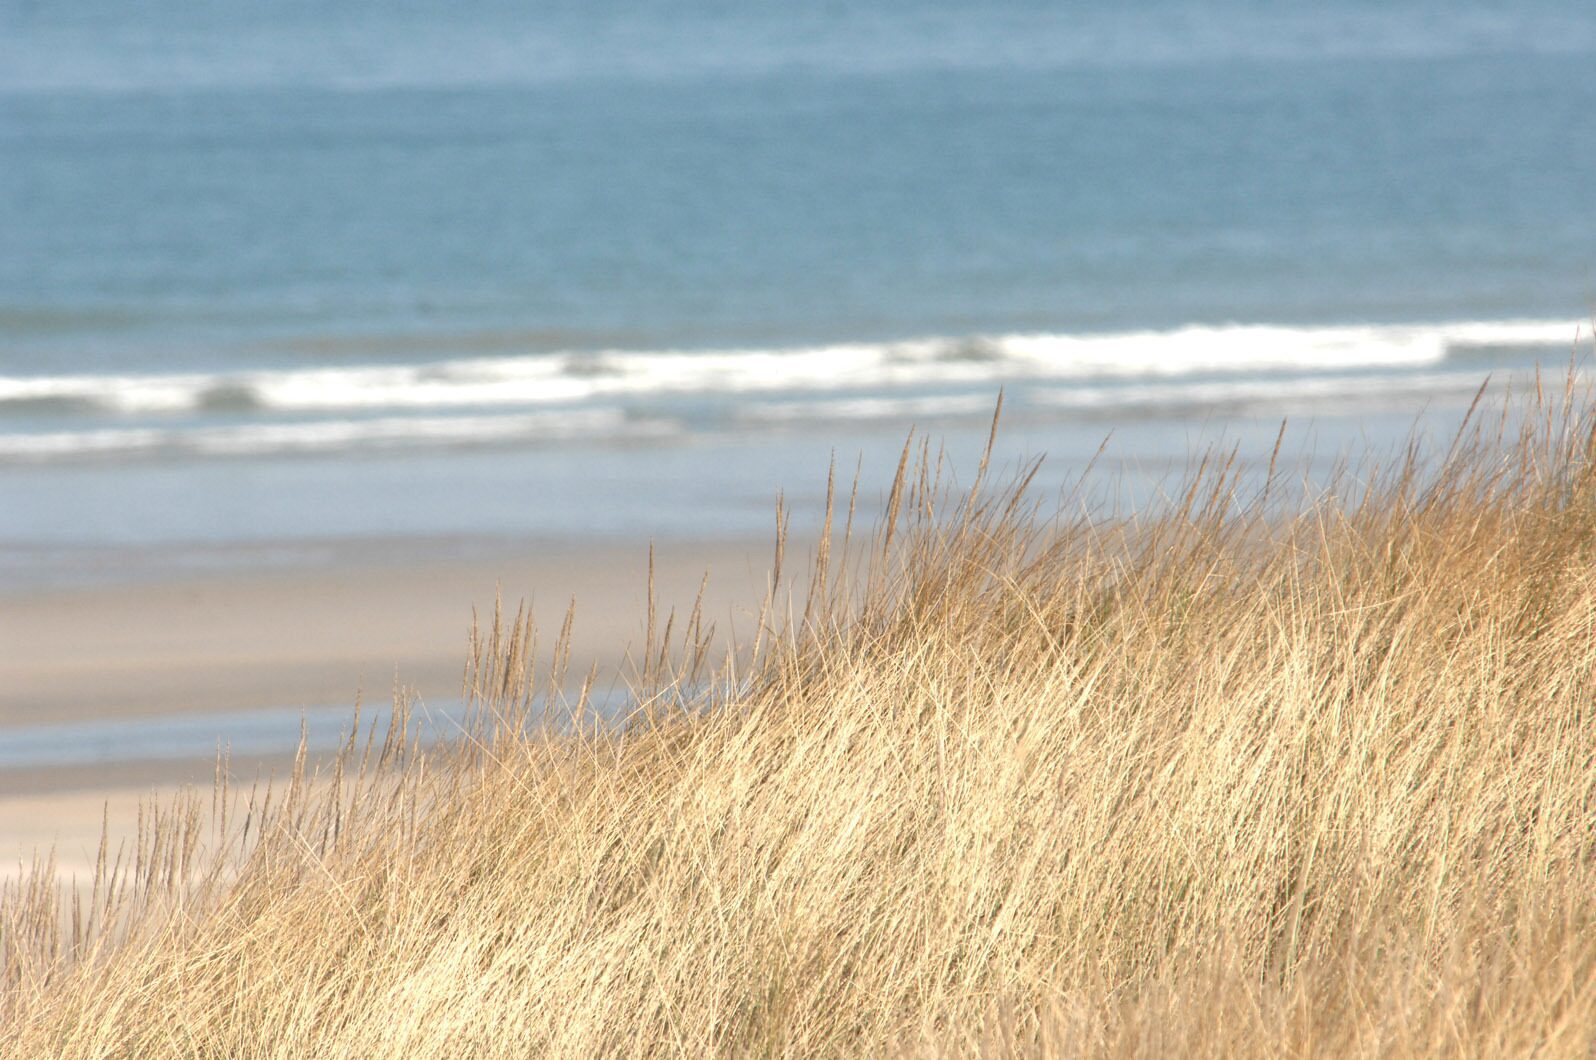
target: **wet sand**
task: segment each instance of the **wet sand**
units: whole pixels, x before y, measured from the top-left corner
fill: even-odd
[[[0,741],[53,726],[192,716],[224,733],[229,713],[351,708],[358,696],[385,708],[396,685],[412,690],[425,703],[459,699],[473,617],[489,622],[497,594],[511,611],[523,599],[532,605],[546,653],[573,597],[578,601],[570,654],[573,673],[597,666],[600,682],[618,686],[629,669],[628,649],[644,640],[648,592],[648,543],[578,543],[565,540],[470,557],[347,547],[333,561],[286,569],[241,571],[59,590],[0,593]],[[90,867],[108,803],[113,834],[130,833],[140,798],[192,785],[208,792],[214,777],[214,757],[120,761],[113,751],[97,760],[58,764],[15,761],[0,769],[0,864],[12,872],[36,850],[56,843],[58,863],[65,872]],[[655,547],[655,596],[661,611],[690,609],[708,572],[705,617],[724,633],[747,629],[766,590],[771,554],[768,542],[666,542]],[[238,781],[288,765],[286,754],[233,761]],[[297,726],[285,719],[285,740],[296,736]]]

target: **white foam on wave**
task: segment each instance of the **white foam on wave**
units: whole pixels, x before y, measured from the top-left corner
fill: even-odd
[[[198,396],[215,385],[218,377],[209,375],[186,374],[182,375],[73,375],[26,377],[0,377],[0,408],[9,405],[26,407],[33,404],[78,402],[92,407],[125,412],[180,412],[194,410]]]
[[[179,428],[142,428],[0,434],[0,460],[25,463],[113,455],[126,458],[159,453],[205,456],[238,456],[328,453],[437,446],[551,442],[585,438],[623,439],[656,437],[673,432],[673,426],[663,421],[635,420],[612,408],[553,413],[476,416],[404,417]]]
[[[407,411],[571,405],[597,400],[654,396],[848,392],[901,386],[995,384],[1012,381],[1149,380],[1197,375],[1423,367],[1440,363],[1450,351],[1477,346],[1574,347],[1580,326],[1563,320],[1307,327],[1260,325],[1192,326],[1172,330],[1090,334],[1017,334],[783,348],[699,351],[668,350],[546,354],[444,361],[418,365],[361,366],[208,374],[0,377],[0,409],[70,403],[113,413],[156,415],[239,407],[284,413]]]

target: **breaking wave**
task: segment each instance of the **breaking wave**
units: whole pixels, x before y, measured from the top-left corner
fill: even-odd
[[[155,375],[76,375],[0,378],[0,415],[123,414],[410,412],[575,405],[606,399],[646,399],[653,396],[888,391],[902,387],[1044,382],[1172,379],[1195,376],[1385,368],[1414,368],[1439,364],[1454,352],[1495,347],[1572,349],[1580,328],[1565,320],[1304,327],[1237,325],[1099,334],[1017,334],[784,348],[700,351],[611,351],[447,360],[421,364]]]
[[[1583,329],[1568,322],[1519,321],[1300,328],[1245,324],[1091,335],[1019,334],[745,350],[564,353],[444,360],[427,363],[181,374],[0,376],[0,435],[0,463],[316,454],[591,441],[625,444],[714,429],[981,416],[990,411],[996,387],[1010,386],[1036,414],[1099,419],[1202,408],[1280,413],[1339,405],[1415,404],[1477,386],[1490,352],[1561,353],[1573,350]]]

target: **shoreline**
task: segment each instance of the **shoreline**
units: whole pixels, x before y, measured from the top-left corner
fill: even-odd
[[[577,604],[568,671],[577,682],[592,669],[600,696],[624,684],[629,648],[645,640],[650,537],[618,532],[608,535],[407,535],[81,549],[80,558],[94,561],[78,584],[0,584],[0,644],[8,683],[0,693],[0,858],[9,858],[38,833],[38,815],[59,820],[63,842],[99,837],[101,794],[126,802],[130,792],[171,792],[181,783],[211,784],[218,749],[280,771],[291,762],[302,714],[321,730],[311,750],[328,747],[353,715],[358,695],[366,718],[385,714],[396,687],[445,712],[460,701],[473,617],[489,623],[497,595],[512,614],[520,600],[530,603],[542,634],[535,653],[545,661],[573,597]],[[1008,427],[1000,447],[999,476],[1023,464],[1015,453],[1048,454],[1048,462],[1031,495],[1116,495],[1132,509],[1164,497],[1159,484],[1191,462],[1194,441],[1226,439],[1237,448],[1244,474],[1259,482],[1277,439],[1301,470],[1295,491],[1335,474],[1336,454],[1354,446],[1373,453],[1424,426],[1432,444],[1449,437],[1463,408],[1442,406],[1381,415],[1295,421],[1283,436],[1279,420],[1229,419],[1216,423],[1139,424],[1117,433],[1086,494],[1078,491],[1105,438],[1093,424],[1039,431],[1023,422]],[[746,636],[768,587],[773,541],[768,529],[697,540],[662,529],[654,538],[655,597],[662,622],[673,606],[685,614],[705,584],[705,619],[720,635]],[[796,526],[785,557],[788,570],[804,570],[823,497],[812,469],[785,497]],[[861,527],[874,525],[880,473],[894,466],[903,442],[876,438],[862,456]],[[985,430],[952,433],[955,467],[973,467]],[[604,502],[639,503],[642,478],[602,482]],[[750,475],[771,460],[769,449],[726,464]],[[150,750],[163,733],[182,740],[187,751]],[[91,753],[72,744],[91,735],[110,749]],[[696,493],[677,504],[686,512],[700,499]],[[645,487],[649,496],[676,477]]]

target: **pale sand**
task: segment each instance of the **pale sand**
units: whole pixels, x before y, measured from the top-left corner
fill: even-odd
[[[396,681],[439,703],[460,695],[473,609],[486,621],[499,591],[510,610],[522,599],[532,602],[546,653],[573,596],[578,600],[571,658],[576,673],[597,664],[603,682],[617,682],[627,670],[626,648],[640,646],[645,633],[648,545],[551,543],[486,558],[362,558],[358,552],[335,564],[283,571],[243,573],[49,592],[0,594],[0,741],[10,727],[191,713],[351,704],[362,690],[368,702],[386,703]],[[35,849],[55,843],[62,868],[91,868],[105,804],[110,802],[113,834],[127,834],[135,822],[138,797],[188,783],[209,791],[213,762],[189,761],[0,770],[0,864],[12,869]],[[666,543],[655,548],[655,592],[661,609],[690,610],[707,570],[706,618],[724,632],[748,630],[769,583],[770,544]],[[239,780],[283,762],[235,762]]]
[[[4,835],[4,860],[0,862],[0,880],[17,877],[32,868],[36,857],[42,858],[53,851],[57,878],[65,885],[75,881],[79,886],[93,879],[102,827],[111,838],[112,858],[117,845],[135,837],[140,802],[155,799],[168,803],[176,787],[161,787],[112,787],[96,790],[10,796],[0,800],[0,826]]]

